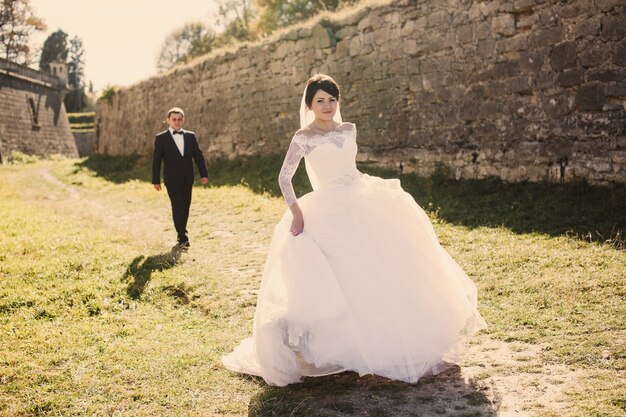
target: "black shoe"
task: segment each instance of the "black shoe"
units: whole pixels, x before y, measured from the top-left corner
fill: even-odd
[[[190,243],[188,239],[187,241],[179,242],[178,245],[181,250],[186,250],[190,247]]]

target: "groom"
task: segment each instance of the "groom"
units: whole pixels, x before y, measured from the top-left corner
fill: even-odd
[[[157,191],[161,191],[160,176],[162,162],[164,166],[163,172],[165,184],[171,204],[174,224],[177,232],[178,246],[185,251],[190,246],[186,228],[191,200],[194,180],[194,172],[192,160],[194,160],[201,175],[201,183],[204,185],[208,183],[208,174],[204,158],[194,133],[190,131],[183,131],[182,126],[185,119],[183,110],[177,107],[168,110],[167,119],[169,129],[156,135],[153,155],[152,174],[152,184]]]

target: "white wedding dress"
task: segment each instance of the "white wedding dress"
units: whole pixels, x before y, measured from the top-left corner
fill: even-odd
[[[310,128],[299,130],[292,140],[279,177],[282,192],[289,206],[297,201],[290,181],[303,156],[314,191],[297,200],[304,215],[304,232],[294,238],[289,232],[292,216],[289,209],[275,228],[264,271],[255,314],[253,336],[245,340],[231,353],[223,358],[224,366],[234,371],[260,376],[269,384],[281,386],[300,381],[303,376],[316,376],[349,370],[364,374],[373,374],[413,383],[428,372],[437,373],[443,362],[456,360],[463,340],[486,324],[477,310],[477,292],[474,284],[440,244],[427,215],[401,187],[399,180],[385,180],[358,172],[355,161],[357,150],[355,125],[344,122],[334,130],[326,133]]]

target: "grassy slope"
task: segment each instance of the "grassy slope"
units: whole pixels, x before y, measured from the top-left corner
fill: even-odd
[[[310,398],[328,399],[328,408],[353,415],[358,404],[332,401],[330,393],[354,390],[403,390],[396,385],[349,378],[312,380],[286,389],[271,388],[256,379],[235,376],[219,367],[219,358],[249,332],[256,290],[272,228],[285,208],[278,198],[275,177],[281,160],[261,157],[244,163],[219,161],[210,165],[212,188],[196,189],[192,209],[192,251],[181,256],[163,245],[173,239],[166,196],[149,189],[147,160],[94,157],[84,161],[43,161],[32,165],[0,167],[0,343],[0,415],[256,415],[313,415]],[[623,416],[626,411],[624,371],[626,367],[626,255],[622,249],[626,223],[626,187],[605,188],[576,185],[506,184],[489,181],[451,182],[437,175],[425,180],[403,175],[403,184],[425,208],[429,208],[442,242],[479,285],[480,309],[490,326],[486,336],[513,343],[517,341],[540,345],[542,354],[526,367],[556,362],[585,372],[578,389],[569,393],[575,414]],[[306,191],[307,183],[301,171],[295,179],[297,191]],[[372,409],[372,415],[385,415],[385,407]],[[516,371],[509,369],[490,369],[491,373]]]

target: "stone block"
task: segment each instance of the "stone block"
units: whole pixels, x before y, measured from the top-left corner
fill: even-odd
[[[427,17],[427,25],[430,27],[440,27],[446,25],[450,22],[450,16],[448,12],[444,10],[434,12]]]
[[[476,176],[480,179],[499,176],[499,172],[498,168],[492,165],[486,165],[488,166],[480,165],[477,172],[478,176]]]
[[[401,30],[401,35],[404,37],[411,37],[416,29],[416,25],[415,21],[409,21],[404,24],[404,25]]]
[[[384,22],[379,13],[369,13],[368,16],[371,28],[375,31],[380,29],[383,28]]]
[[[496,45],[496,49],[500,52],[524,51],[528,49],[528,36],[526,33],[522,33],[509,38],[504,38],[497,41]]]
[[[595,83],[581,86],[576,93],[575,100],[575,109],[582,111],[601,111],[606,101],[605,93],[602,85]]]
[[[571,19],[575,18],[579,16],[585,12],[584,8],[582,8],[580,2],[569,4],[562,4],[557,8],[558,14],[561,18],[566,19]]]
[[[375,34],[372,32],[368,32],[370,33],[366,33],[361,36],[362,44],[365,45],[369,45],[371,46],[375,45]],[[370,52],[365,52],[366,54]]]
[[[614,81],[618,82],[621,81],[626,80],[626,69],[596,69],[589,72],[587,76],[587,81],[598,81],[607,82]]]
[[[375,44],[381,46],[386,46],[390,42],[391,38],[390,32],[386,30],[378,30],[370,33],[373,35],[373,36]]]
[[[508,60],[510,61],[506,61],[498,62],[494,65],[493,70],[493,77],[496,79],[504,79],[508,77],[517,76],[520,72],[520,66],[518,61]]]
[[[407,64],[405,60],[397,60],[390,63],[388,68],[390,76],[391,75],[406,75],[407,71]]]
[[[509,94],[515,93],[516,94],[528,94],[532,92],[531,82],[529,77],[525,76],[516,76],[507,79],[505,83],[505,92]]]
[[[626,79],[625,81],[619,82],[612,82],[606,83],[606,95],[612,97],[616,97],[620,98],[622,97],[626,97]]]
[[[506,83],[502,81],[491,81],[484,84],[485,95],[488,97],[499,97],[505,94],[506,88]]]
[[[503,15],[494,16],[491,21],[491,28],[494,33],[497,33],[503,36],[512,36],[516,33],[515,22],[515,17],[511,14],[501,14]]]
[[[361,52],[362,45],[360,36],[356,36],[351,39],[349,48],[349,52],[350,56],[355,56],[360,54]]]
[[[272,73],[277,74],[282,72],[283,68],[283,66],[281,61],[274,61],[270,63],[269,68]]]
[[[561,86],[566,88],[571,87],[582,84],[584,80],[583,72],[578,69],[568,69],[563,72],[557,74],[556,80],[557,84]]]
[[[485,17],[489,17],[495,15],[499,9],[500,5],[500,1],[499,1],[493,0],[495,1],[490,1],[480,2],[479,6],[481,14]]]
[[[452,70],[453,58],[449,56],[441,56],[437,57],[432,59],[432,60],[436,67],[438,72],[443,75],[443,74],[447,74],[448,72]]]
[[[335,53],[335,58],[339,60],[349,56],[350,52],[350,41],[348,40],[341,40],[336,44]]]
[[[468,11],[468,16],[469,20],[473,21],[477,20],[482,17],[482,14],[480,8],[480,3],[478,2],[472,2],[472,4]]]
[[[536,0],[514,0],[513,3],[513,11],[517,13],[525,12],[529,12],[533,10],[534,7],[537,2]]]
[[[428,20],[426,16],[423,16],[413,21],[415,24],[414,30],[419,33],[423,32],[427,27],[428,23]]]
[[[367,15],[361,19],[357,24],[357,28],[359,32],[365,32],[371,30],[372,28],[371,18],[370,15]]]
[[[511,1],[501,1],[499,6],[498,11],[502,13],[512,13],[514,10],[513,2]]]
[[[514,182],[521,181],[526,179],[526,166],[516,166],[514,167],[503,167],[500,172],[500,178],[504,181],[510,182]]]
[[[437,67],[434,60],[432,59],[426,59],[422,61],[421,60],[420,66],[421,72],[424,74],[433,74],[437,72]]]
[[[278,59],[282,59],[288,54],[292,52],[293,44],[292,42],[284,41],[284,42],[280,44],[274,53],[274,57]]]
[[[410,74],[420,74],[420,62],[419,58],[412,58],[408,60],[407,65],[407,73]]]
[[[479,42],[477,46],[477,54],[479,58],[485,63],[486,63],[492,60],[495,54],[496,49],[496,42],[492,39],[486,39]]]
[[[620,111],[624,110],[624,105],[620,103],[606,103],[605,105],[604,103],[602,110],[605,112],[609,112]]]
[[[455,8],[452,14],[451,19],[451,26],[456,27],[466,25],[470,23],[469,19],[468,14],[465,10],[459,10],[459,8]]]
[[[611,11],[611,10],[620,6],[624,7],[624,3],[623,0],[595,0],[595,4],[601,11],[606,12]]]
[[[318,23],[312,29],[312,34],[311,34],[313,42],[313,46],[316,48],[321,49],[330,47],[334,45],[334,40],[331,36],[329,32],[330,29],[327,28]]]
[[[422,76],[411,76],[409,80],[409,90],[412,92],[417,92],[422,90],[423,88]]]
[[[499,119],[500,115],[502,111],[502,103],[492,100],[481,101],[477,115],[479,119]]]
[[[587,162],[586,166],[596,173],[607,173],[612,171],[612,166],[611,161],[603,158],[594,158]]]
[[[608,60],[609,51],[604,45],[592,44],[587,44],[581,43],[578,47],[578,60],[581,66],[588,68],[592,68],[602,64]]]
[[[516,25],[518,29],[528,29],[534,26],[538,21],[539,20],[538,15],[534,14],[529,14],[531,15],[523,15],[519,16]]]
[[[602,28],[601,35],[604,39],[616,41],[623,41],[626,37],[626,20],[623,14],[620,16],[603,16],[601,26]]]
[[[402,49],[404,53],[410,56],[414,56],[418,54],[420,50],[418,46],[416,41],[412,39],[405,39],[403,43],[402,44]]]
[[[576,23],[575,27],[574,32],[577,38],[584,37],[588,37],[595,36],[599,33],[601,28],[600,21],[598,18],[593,17],[593,18],[582,19]]]
[[[489,38],[492,33],[490,24],[486,22],[481,22],[475,25],[474,26],[474,32],[477,40],[481,40]]]
[[[616,65],[623,67],[626,67],[626,39],[625,39],[615,45],[614,51],[612,55],[612,62]]]
[[[563,42],[555,46],[554,46],[550,52],[550,64],[553,69],[558,72],[570,68],[574,68],[577,64],[577,48],[575,42]]]
[[[473,41],[473,33],[472,26],[470,25],[465,25],[458,27],[456,33],[456,42],[460,44],[465,44]]]
[[[544,29],[540,29],[533,31],[529,37],[529,49],[539,49],[543,47],[554,45],[562,41],[563,35],[563,28],[560,26],[557,26]]]
[[[615,150],[611,151],[611,162],[614,164],[626,164],[626,150]]]
[[[519,63],[520,70],[525,73],[536,73],[543,65],[545,54],[540,52],[536,52],[524,52],[520,54]]]
[[[341,39],[349,38],[359,33],[357,28],[354,26],[345,26],[347,27],[343,27],[336,32],[335,35],[337,39]]]
[[[458,111],[458,116],[460,120],[467,121],[477,120],[479,112],[479,107],[475,105],[475,102],[467,100],[463,100],[460,104]]]

